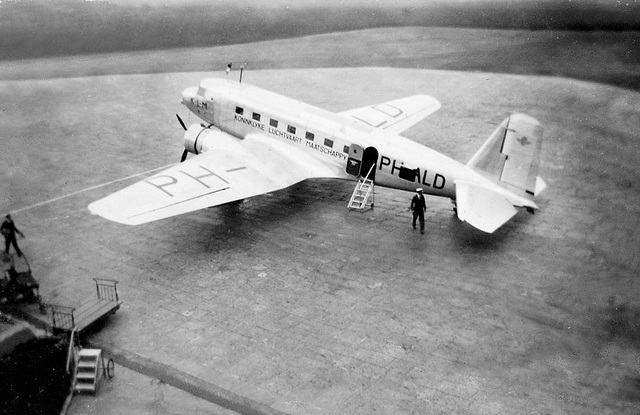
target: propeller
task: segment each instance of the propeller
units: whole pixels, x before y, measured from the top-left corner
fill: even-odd
[[[185,161],[187,157],[189,152],[185,149],[182,154],[180,161],[180,163],[184,162]]]
[[[185,161],[188,155],[189,151],[185,148],[185,149],[182,154],[180,161],[181,163]],[[177,113],[176,116],[180,124],[185,131],[187,131],[187,128],[184,123],[180,116]]]
[[[180,124],[185,131],[187,130],[187,128],[181,118],[177,113],[176,116]]]

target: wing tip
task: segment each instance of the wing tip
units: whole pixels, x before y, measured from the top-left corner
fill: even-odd
[[[128,218],[115,214],[114,215],[113,209],[107,208],[101,201],[97,201],[88,205],[88,209],[92,215],[95,215],[114,222],[127,225],[138,225],[139,223]]]

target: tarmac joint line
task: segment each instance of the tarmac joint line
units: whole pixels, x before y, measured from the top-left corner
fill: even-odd
[[[114,347],[107,347],[97,344],[87,344],[88,347],[103,349],[116,363],[129,369],[150,377],[158,379],[172,386],[217,405],[244,415],[288,415],[285,413],[227,390],[170,366],[150,359],[141,355]]]

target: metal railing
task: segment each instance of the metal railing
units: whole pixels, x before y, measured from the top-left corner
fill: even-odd
[[[373,170],[376,166],[376,163],[374,163],[370,168],[367,174],[364,179],[364,183],[365,182],[367,181],[369,176]]]
[[[49,308],[50,308],[52,312],[53,324],[53,329],[60,329],[70,331],[74,329],[75,325],[74,312],[75,308],[71,307],[51,304],[49,304]]]
[[[109,279],[104,279],[94,278],[96,285],[97,298],[101,300],[114,301],[119,301],[117,290],[117,285],[118,281]]]

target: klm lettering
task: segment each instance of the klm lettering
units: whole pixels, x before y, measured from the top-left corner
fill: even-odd
[[[257,128],[263,131],[265,131],[265,125],[254,120],[243,117],[236,114],[234,118],[236,122],[237,121],[241,123],[249,125],[252,127]]]

